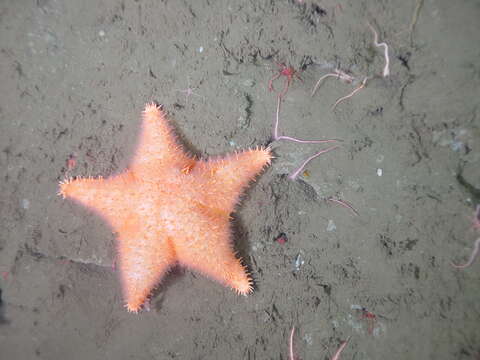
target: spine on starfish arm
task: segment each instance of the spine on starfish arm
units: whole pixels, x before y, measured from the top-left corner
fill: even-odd
[[[248,295],[252,293],[254,289],[253,282],[252,278],[250,277],[250,273],[245,269],[246,274],[248,283],[245,284],[244,283],[242,287],[232,287],[233,290],[239,295],[247,296]]]
[[[153,110],[154,111],[160,111],[163,115],[162,105],[157,105],[156,103],[152,102],[145,104],[145,110],[143,112],[144,114],[149,112]]]
[[[243,271],[240,276],[234,277],[234,273],[229,273],[223,278],[213,279],[218,281],[228,286],[233,290],[239,295],[246,296],[250,294],[254,291],[254,285],[253,280],[249,271],[247,267],[243,264],[243,260],[241,257],[235,258]]]
[[[59,189],[57,193],[58,196],[62,196],[62,197],[64,200],[67,196],[65,192],[65,188],[69,185],[68,184],[72,182],[73,178],[72,177],[68,177],[63,180],[59,182]]]
[[[88,177],[78,177],[76,178],[68,177],[63,180],[59,182],[59,189],[56,195],[62,196],[64,199],[68,197],[75,197],[75,194],[82,190],[83,184],[94,181],[101,181],[105,179],[101,176],[95,178],[90,176]]]

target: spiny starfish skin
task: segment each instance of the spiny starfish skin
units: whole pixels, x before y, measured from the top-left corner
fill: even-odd
[[[88,178],[68,179],[60,183],[59,195],[73,199],[93,210],[103,217],[117,234],[117,251],[122,286],[127,309],[137,313],[153,289],[171,267],[177,263],[207,275],[241,294],[248,294],[253,290],[251,279],[233,250],[229,220],[243,190],[265,166],[270,164],[271,156],[269,148],[259,148],[233,154],[223,158],[197,160],[185,153],[178,143],[161,109],[156,104],[147,104],[143,114],[142,128],[138,147],[131,166],[121,174],[107,178]]]

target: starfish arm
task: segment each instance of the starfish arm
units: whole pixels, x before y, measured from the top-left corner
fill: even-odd
[[[61,195],[65,198],[70,198],[93,210],[101,215],[117,232],[127,218],[128,219],[132,213],[131,205],[134,197],[135,183],[135,179],[132,173],[128,171],[117,176],[106,179],[101,177],[97,178],[87,178],[67,179],[60,183],[59,195]]]
[[[119,233],[118,244],[118,254],[120,274],[123,292],[126,302],[126,306],[129,311],[138,312],[152,291],[158,284],[166,273],[176,262],[176,256],[170,239],[158,231],[152,231],[152,228],[146,224],[140,225],[138,219],[131,219],[124,227],[122,232]]]
[[[241,263],[240,259],[236,258],[231,239],[229,227],[228,218],[220,215],[215,221],[204,219],[206,221],[196,221],[197,227],[195,238],[177,238],[175,241],[175,251],[180,264],[208,276],[224,285],[228,286],[235,290],[240,294],[245,295],[253,291],[252,281],[245,268]]]
[[[139,175],[139,177],[148,176],[165,176],[166,171],[178,170],[176,171],[181,172],[193,166],[194,160],[187,156],[177,141],[176,137],[163,112],[157,105],[153,104],[147,104],[143,113],[143,118],[139,142],[131,167],[132,171]]]
[[[272,157],[269,148],[259,148],[248,150],[230,155],[225,158],[207,161],[202,163],[198,170],[206,183],[204,185],[204,195],[207,199],[207,203],[213,208],[222,209],[228,214],[232,212],[243,190],[265,166],[269,165]]]

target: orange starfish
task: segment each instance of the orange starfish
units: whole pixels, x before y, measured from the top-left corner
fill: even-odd
[[[233,211],[242,191],[248,184],[271,160],[270,149],[259,148],[230,155],[224,158],[197,160],[186,154],[179,145],[161,109],[156,104],[147,104],[143,116],[143,123],[139,144],[131,166],[121,174],[105,179],[81,178],[73,180],[68,179],[60,183],[60,195],[76,200],[100,214],[118,235],[118,256],[121,279],[126,305],[129,311],[137,312],[170,267],[178,263],[209,276],[245,295],[252,291],[252,281],[234,252],[230,235],[229,215]]]

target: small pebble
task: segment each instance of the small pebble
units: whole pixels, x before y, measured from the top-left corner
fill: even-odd
[[[312,345],[313,343],[312,335],[308,333],[306,334],[305,335],[303,339],[304,339],[304,340],[307,344],[308,345]]]
[[[336,226],[333,220],[330,219],[328,222],[327,226],[326,231],[331,232],[336,230]]]
[[[242,83],[243,86],[249,87],[253,87],[255,85],[255,81],[252,79],[245,79]]]
[[[381,177],[383,174],[383,170],[380,168],[378,168],[377,171],[377,176]]]
[[[299,271],[301,266],[304,264],[304,260],[302,258],[301,254],[298,254],[295,261],[294,265],[294,269],[297,271]]]
[[[23,209],[28,209],[30,206],[30,201],[27,199],[22,199],[21,204],[21,205]]]
[[[456,152],[457,152],[463,149],[464,145],[464,143],[463,142],[454,140],[454,141],[451,142],[451,149]]]

